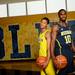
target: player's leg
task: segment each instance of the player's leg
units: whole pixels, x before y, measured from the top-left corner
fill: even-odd
[[[52,60],[50,60],[47,67],[45,68],[45,72],[43,70],[41,71],[41,75],[46,75],[47,74],[48,75],[55,75],[55,70],[54,69]],[[46,72],[46,74],[45,73]]]

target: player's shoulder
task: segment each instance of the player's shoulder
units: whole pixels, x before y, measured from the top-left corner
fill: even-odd
[[[59,30],[59,26],[57,25],[53,25],[52,27],[52,31],[58,31]]]
[[[47,30],[48,34],[49,33],[51,32],[51,28],[50,26]]]
[[[50,35],[51,29],[52,28],[48,28],[46,31],[45,36],[46,36]]]

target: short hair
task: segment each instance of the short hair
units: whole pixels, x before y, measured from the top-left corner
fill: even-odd
[[[58,12],[58,15],[60,15],[60,12],[63,11],[66,13],[68,12],[64,9],[60,9]]]
[[[45,17],[41,19],[41,21],[44,20],[46,20],[48,25],[49,23],[49,19],[46,17]]]

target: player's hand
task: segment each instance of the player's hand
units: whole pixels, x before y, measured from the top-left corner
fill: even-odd
[[[55,56],[53,56],[52,58],[53,60],[54,65],[56,62]]]
[[[41,66],[43,69],[47,67],[48,63],[48,61],[47,61],[42,64],[41,65]]]

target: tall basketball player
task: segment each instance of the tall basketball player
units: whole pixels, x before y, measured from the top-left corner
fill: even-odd
[[[70,26],[69,28],[67,21],[66,23],[67,14],[66,10],[62,9],[61,10],[60,9],[58,13],[59,21],[56,25],[53,25],[52,30],[52,35],[51,48],[52,56],[53,60],[55,60],[55,56],[59,55],[60,53],[60,45],[61,47],[61,53],[65,56],[67,57],[68,61],[68,63],[66,67],[62,69],[58,72],[58,75],[68,75],[66,74],[73,71],[73,54],[72,50],[75,51],[75,47],[72,40],[72,31],[70,30]]]

